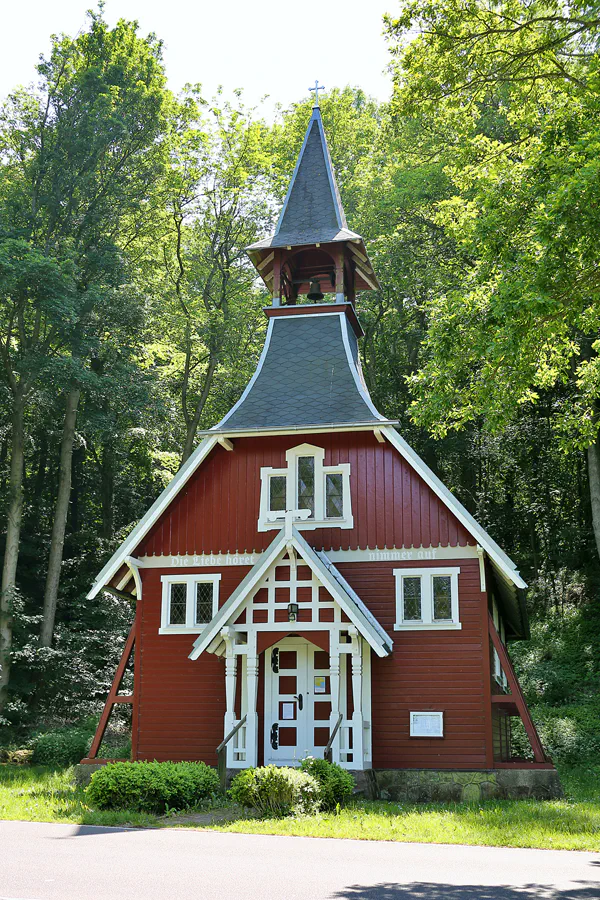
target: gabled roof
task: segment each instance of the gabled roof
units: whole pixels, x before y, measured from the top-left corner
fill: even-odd
[[[248,597],[278,558],[283,557],[289,545],[301,556],[378,656],[384,657],[390,654],[393,644],[391,638],[340,574],[331,564],[324,552],[317,553],[294,527],[291,538],[287,538],[283,527],[260,558],[195,642],[189,658],[196,659],[203,651],[216,652],[221,642],[221,629],[231,623],[232,618],[237,615]]]
[[[319,426],[381,424],[387,421],[375,408],[362,377],[356,336],[350,327],[344,309],[332,305],[317,313],[306,307],[298,308],[299,315],[283,315],[270,318],[264,349],[255,372],[241,398],[218,424],[207,433],[274,429],[286,427],[297,429]],[[286,313],[285,306],[279,312]]]
[[[274,235],[251,246],[249,250],[349,240],[360,240],[359,236],[348,228],[325,136],[320,110],[315,107],[308,125],[304,140],[278,221]]]

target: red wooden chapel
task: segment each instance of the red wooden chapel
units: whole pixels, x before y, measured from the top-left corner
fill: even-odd
[[[224,740],[228,770],[263,764],[294,765],[307,754],[329,757],[366,778],[376,792],[391,772],[525,772],[541,796],[554,770],[540,743],[506,650],[509,640],[527,638],[528,624],[521,593],[526,586],[512,561],[436,477],[373,404],[362,376],[359,349],[362,330],[353,305],[357,291],[379,288],[363,239],[347,227],[319,111],[315,105],[274,235],[247,248],[249,256],[272,296],[265,345],[255,373],[238,402],[204,437],[194,453],[101,572],[88,597],[107,589],[131,595],[136,601],[135,622],[88,761],[93,761],[114,702],[133,704],[132,760],[201,760],[214,765]],[[521,717],[532,747],[529,761],[512,759],[510,721]],[[118,685],[130,654],[134,665],[134,695],[121,698]]]

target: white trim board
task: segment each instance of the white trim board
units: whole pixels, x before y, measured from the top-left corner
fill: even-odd
[[[476,547],[472,545],[463,546],[413,547],[360,549],[352,550],[326,550],[327,557],[333,562],[404,562],[446,560],[477,558],[478,554]],[[223,567],[255,565],[260,560],[261,550],[250,553],[203,554],[151,556],[141,557],[136,561],[140,568],[170,568]],[[294,526],[301,532],[303,523],[299,522]]]
[[[217,649],[220,639],[221,631],[237,613],[248,596],[254,589],[274,562],[284,553],[290,544],[306,563],[377,654],[381,657],[386,657],[391,652],[392,640],[379,623],[339,573],[324,562],[327,558],[323,553],[317,554],[294,527],[291,539],[287,539],[283,529],[274,539],[262,556],[260,561],[246,576],[221,608],[206,630],[195,642],[189,658],[195,660],[206,650]],[[327,630],[328,623],[313,623],[313,630]],[[257,630],[270,630],[268,626],[256,625]],[[273,628],[281,628],[280,623],[274,623]],[[247,630],[244,626],[239,625],[239,630]],[[306,630],[302,622],[301,629]]]

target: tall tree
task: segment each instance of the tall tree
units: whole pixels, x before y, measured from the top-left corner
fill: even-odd
[[[17,235],[23,253],[61,273],[59,290],[48,300],[41,282],[22,290],[5,285],[3,360],[14,397],[12,491],[3,575],[0,710],[5,703],[9,669],[10,637],[10,598],[14,590],[22,506],[22,416],[27,397],[41,378],[59,379],[64,375],[65,412],[58,489],[45,594],[41,643],[47,646],[51,642],[70,490],[72,450],[78,404],[90,357],[97,355],[107,328],[119,319],[117,287],[127,279],[124,251],[147,229],[152,196],[165,163],[161,142],[170,106],[162,65],[160,44],[155,38],[139,39],[136,24],[122,21],[110,30],[99,13],[90,13],[89,29],[74,39],[63,36],[54,39],[50,57],[39,64],[40,85],[36,91],[15,91],[4,108],[0,125],[6,190],[2,199],[2,247],[9,260],[15,259]]]
[[[598,349],[600,196],[598,158],[600,100],[597,50],[600,24],[594,4],[509,1],[491,5],[475,0],[465,4],[449,0],[436,4],[417,1],[408,5],[400,19],[387,21],[396,61],[395,114],[418,117],[424,129],[436,130],[442,140],[446,129],[446,170],[454,185],[454,195],[438,205],[437,223],[453,236],[466,261],[461,285],[431,300],[425,364],[413,382],[417,397],[412,408],[416,420],[440,435],[481,418],[489,430],[499,431],[531,405],[544,403],[567,453],[575,446],[587,450],[594,527],[600,552],[600,491],[597,486],[600,385]]]

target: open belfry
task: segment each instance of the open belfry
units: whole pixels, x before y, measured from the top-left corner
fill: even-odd
[[[326,757],[355,772],[362,788],[373,796],[400,796],[405,785],[438,784],[432,795],[452,799],[465,778],[485,787],[489,794],[549,796],[555,788],[556,771],[544,753],[506,650],[508,642],[529,636],[522,593],[526,585],[510,559],[406,443],[393,421],[376,410],[362,375],[359,348],[363,332],[355,309],[356,294],[380,287],[363,239],[347,226],[315,90],[315,103],[274,235],[248,247],[248,255],[271,295],[265,344],[255,372],[239,400],[216,426],[205,432],[194,453],[100,573],[88,597],[107,589],[135,600],[135,620],[87,762],[93,764],[114,703],[132,703],[132,760],[200,760],[232,771],[263,764],[294,765],[307,755]],[[521,718],[531,745],[530,759],[512,758],[511,720]],[[118,687],[129,660],[134,668],[134,694],[121,697]]]

